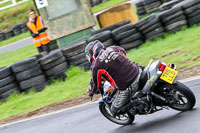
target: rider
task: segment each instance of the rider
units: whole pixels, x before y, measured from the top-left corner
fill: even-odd
[[[97,90],[101,88],[101,84],[102,78],[107,81],[113,86],[119,90],[116,97],[111,106],[111,111],[114,115],[120,112],[120,108],[127,104],[128,100],[136,93],[139,87],[139,81],[142,71],[142,66],[136,63],[132,63],[127,57],[126,59],[126,53],[124,49],[118,46],[112,46],[105,48],[103,44],[99,41],[98,40],[90,43],[86,46],[85,51],[86,57],[91,64],[92,62],[91,69],[92,73],[92,77],[90,83],[90,85],[87,92],[88,96],[92,96],[96,91]]]

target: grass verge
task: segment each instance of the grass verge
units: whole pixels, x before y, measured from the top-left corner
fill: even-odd
[[[37,54],[38,52],[34,45],[29,45],[27,46],[26,46],[17,50],[8,52],[5,53],[0,55],[0,67],[2,66],[6,66],[10,65],[15,62],[25,59]]]
[[[144,65],[148,63],[150,59],[154,58],[159,59],[167,63],[175,63],[179,67],[189,67],[200,64],[199,52],[200,40],[199,35],[200,37],[200,26],[193,26],[192,28],[186,29],[175,34],[166,34],[164,38],[160,38],[154,41],[148,42],[142,45],[139,49],[135,49],[128,52],[127,57],[134,61]],[[2,119],[11,116],[11,115],[22,114],[26,113],[56,102],[60,102],[68,99],[82,97],[80,96],[84,95],[87,88],[90,77],[90,72],[85,72],[81,69],[77,68],[72,68],[67,72],[68,78],[66,81],[62,82],[63,81],[57,81],[45,88],[45,90],[39,93],[32,92],[26,95],[22,94],[18,95],[14,94],[9,98],[7,102],[0,104],[0,119]],[[20,51],[28,51],[28,47]],[[8,57],[4,57],[5,61],[4,62],[5,64]],[[34,53],[30,51],[29,56]],[[30,46],[29,50],[33,51]],[[26,56],[28,55],[27,52]],[[14,58],[16,57],[11,57]]]
[[[21,34],[13,37],[7,40],[5,40],[1,42],[0,43],[0,47],[4,46],[9,44],[20,40],[30,36],[30,32],[29,31],[25,33],[23,33]]]

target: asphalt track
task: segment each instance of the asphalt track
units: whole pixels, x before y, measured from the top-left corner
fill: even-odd
[[[74,108],[44,116],[31,119],[6,125],[0,126],[0,133],[200,133],[200,112],[199,108],[200,104],[200,78],[194,80],[185,82],[184,83],[192,89],[195,94],[197,102],[194,109],[190,111],[186,112],[179,112],[171,109],[169,110],[163,110],[150,115],[137,116],[133,124],[128,126],[121,126],[113,123],[104,118],[100,113],[98,109],[98,103],[89,104],[75,108]]]
[[[8,45],[7,45],[0,47],[0,54],[1,54],[11,51],[21,48],[25,46],[33,44],[33,42],[32,37],[27,37],[29,38],[25,38],[21,40],[15,42]]]

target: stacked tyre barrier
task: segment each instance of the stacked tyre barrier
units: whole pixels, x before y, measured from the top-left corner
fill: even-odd
[[[164,26],[166,32],[171,33],[175,33],[173,32],[180,31],[183,27],[185,28],[187,27],[187,23],[186,18],[183,11],[180,7],[174,7],[176,8],[172,8],[166,11],[160,13],[159,15]]]
[[[14,75],[12,71],[11,66],[6,67],[0,68],[0,100],[5,101],[7,98],[8,97],[13,93],[19,91],[19,88]]]
[[[12,38],[14,36],[18,35],[22,33],[24,33],[28,31],[28,27],[26,26],[26,22],[25,24],[17,24],[15,25],[10,29],[6,31],[2,32],[0,32],[0,41],[2,41]]]
[[[40,65],[44,73],[48,80],[61,79],[63,79],[63,81],[66,77],[65,72],[68,68],[68,65],[66,61],[65,62],[65,57],[64,57],[62,52],[59,48],[58,50],[55,50],[51,52],[47,56],[43,57],[40,59],[39,60]]]
[[[184,0],[138,0],[136,4],[135,4],[137,9],[137,13],[140,18],[147,14],[154,13],[152,12],[159,11],[163,11],[167,10],[171,8],[176,4]]]
[[[150,15],[150,16],[144,19],[143,19],[135,24],[135,27],[139,28],[138,29],[142,34],[145,41],[152,40],[153,40],[158,37],[163,37],[164,33],[164,28],[163,30],[162,23],[160,21],[159,17],[156,15]]]
[[[23,33],[27,32],[29,30],[27,26],[26,27],[26,23],[20,25],[21,31]]]
[[[191,26],[195,24],[199,24],[200,22],[200,1],[198,0],[189,0],[187,1],[188,0],[184,1],[176,5],[175,7],[181,7],[186,17],[188,24],[188,26]]]
[[[141,0],[139,1],[135,4],[137,8],[137,13],[140,18],[144,16],[146,13],[145,7],[143,1],[144,0]]]
[[[143,43],[142,36],[140,32],[138,32],[138,31],[134,26],[134,25],[130,23],[131,24],[127,24],[120,27],[112,31],[112,35],[115,41],[119,43],[119,45],[125,49],[126,50],[127,50],[137,47]]]
[[[14,35],[14,36],[18,35],[22,33],[21,28],[21,24],[16,24],[16,25],[12,27]]]
[[[6,39],[5,36],[6,35],[2,32],[0,32],[0,41],[2,41]]]
[[[62,48],[63,55],[65,56],[66,60],[68,63],[69,64],[75,66],[79,66],[85,68],[87,70],[91,69],[90,68],[90,64],[87,60],[85,56],[85,48],[87,44],[87,42],[85,41],[80,41],[82,42],[78,42]]]
[[[109,31],[104,31],[100,33],[96,34],[92,36],[88,39],[88,43],[92,42],[93,41],[98,40],[103,43],[105,47],[110,47],[108,46],[116,45],[116,43],[113,39],[112,36],[112,32],[108,30]]]
[[[12,29],[10,29],[4,32],[5,38],[6,40],[11,38],[15,35],[14,34]]]
[[[107,30],[111,31],[115,30],[117,28],[130,23],[132,22],[129,20],[125,20],[118,23],[114,24],[113,24],[109,26],[102,28],[98,30],[96,30],[92,32],[92,36],[96,34],[100,33],[104,31],[109,31]]]
[[[143,0],[145,9],[147,13],[151,13],[159,10],[159,7],[161,4],[160,0]]]
[[[159,11],[164,11],[170,9],[175,5],[183,1],[184,0],[172,0],[163,4],[159,7]]]
[[[31,57],[31,58],[26,59],[15,63],[11,66],[14,73],[16,77],[16,79],[19,84],[20,88],[20,92],[29,92],[33,87],[35,90],[36,91],[40,91],[44,89],[47,84],[47,82],[45,76],[42,71],[37,59],[35,57]]]

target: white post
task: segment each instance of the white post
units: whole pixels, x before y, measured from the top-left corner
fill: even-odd
[[[17,5],[16,0],[12,0],[13,5],[16,5],[16,3]]]

